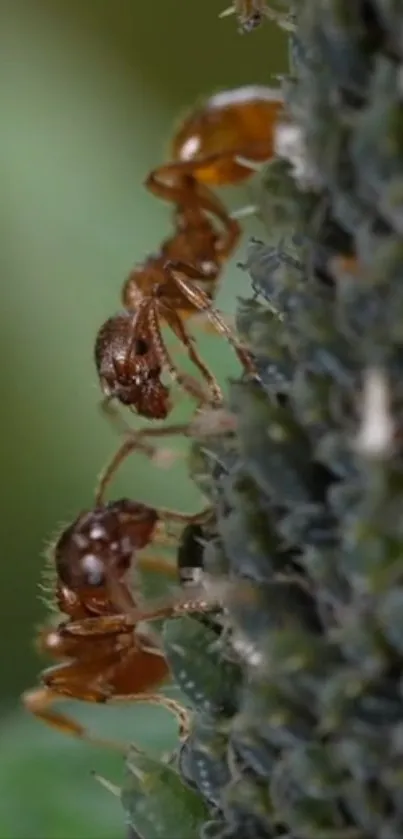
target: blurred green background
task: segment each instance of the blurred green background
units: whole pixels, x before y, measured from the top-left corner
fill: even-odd
[[[43,665],[32,649],[33,627],[45,617],[37,592],[46,541],[58,527],[90,503],[96,476],[118,440],[97,411],[99,396],[92,359],[94,337],[101,322],[120,307],[120,286],[132,263],[156,248],[170,228],[169,208],[148,194],[141,184],[149,170],[163,161],[173,123],[197,98],[212,91],[249,83],[273,83],[273,75],[284,70],[284,40],[270,24],[248,37],[237,35],[235,19],[218,20],[225,0],[1,0],[0,5],[0,94],[2,122],[0,145],[1,377],[1,451],[2,469],[0,593],[1,718],[0,729],[0,839],[90,839],[122,836],[120,806],[89,777],[92,767],[118,780],[122,761],[52,732],[20,710],[19,693],[34,684]],[[111,492],[189,510],[198,508],[199,498],[186,476],[186,462],[178,462],[174,482],[171,472],[157,472],[138,456],[124,467]],[[153,714],[153,746],[167,749],[174,729],[163,713],[143,708],[79,708],[78,714],[109,736],[115,734],[147,744],[145,722]],[[222,341],[210,336],[202,341],[203,352],[222,380],[237,369],[232,354]],[[218,303],[225,312],[233,311],[235,297],[248,282],[236,265],[245,247],[245,239],[225,276]],[[253,200],[253,184],[240,192],[225,190],[225,200],[235,208]],[[245,224],[247,234],[264,235],[257,220]]]

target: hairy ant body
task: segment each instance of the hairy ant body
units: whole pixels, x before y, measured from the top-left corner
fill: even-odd
[[[157,602],[144,602],[137,577],[138,571],[152,571],[177,580],[177,570],[172,563],[161,557],[138,553],[151,544],[168,543],[169,539],[162,528],[167,521],[197,527],[209,514],[208,510],[191,516],[175,511],[155,508],[127,499],[104,502],[105,491],[123,459],[140,444],[132,442],[123,452],[121,447],[103,472],[97,489],[94,508],[83,512],[59,535],[50,552],[50,561],[53,574],[53,595],[60,614],[65,617],[55,626],[40,631],[38,648],[60,662],[42,673],[43,686],[28,691],[22,696],[26,708],[43,721],[56,728],[77,737],[105,745],[120,746],[92,736],[75,720],[52,709],[55,702],[68,698],[97,703],[122,701],[149,702],[163,706],[175,714],[179,721],[181,731],[186,730],[187,712],[176,702],[153,692],[167,680],[169,671],[156,633],[148,627],[149,622],[183,613],[208,611],[210,607],[200,589],[193,588],[193,594],[177,593]]]
[[[92,736],[75,720],[52,709],[55,702],[69,698],[95,703],[123,701],[148,702],[164,706],[177,716],[182,731],[186,728],[187,714],[180,705],[164,696],[153,693],[169,678],[169,670],[156,635],[148,626],[147,622],[183,613],[207,611],[209,607],[200,594],[193,597],[175,595],[153,603],[143,602],[139,589],[127,578],[133,564],[138,569],[155,571],[176,579],[176,569],[169,561],[156,557],[138,556],[137,552],[152,541],[159,518],[158,510],[121,498],[83,513],[62,532],[53,549],[52,556],[56,572],[55,596],[59,611],[66,617],[56,626],[41,631],[38,642],[41,651],[49,654],[60,663],[45,670],[42,675],[43,686],[28,691],[22,696],[25,707],[43,721],[59,730],[80,738],[105,745],[118,745]],[[198,517],[163,511],[162,517],[176,521],[198,521]]]
[[[239,240],[241,230],[238,222],[232,218],[210,186],[241,183],[250,175],[254,165],[273,157],[273,127],[283,105],[280,93],[264,87],[251,86],[216,94],[184,120],[172,142],[172,161],[151,172],[145,184],[152,193],[174,205],[174,234],[164,241],[160,251],[133,269],[123,286],[122,296],[124,311],[109,319],[101,328],[96,339],[95,360],[101,386],[105,397],[104,408],[113,398],[148,419],[165,419],[172,407],[169,389],[161,380],[164,371],[200,404],[220,404],[223,398],[217,380],[202,360],[183,321],[197,312],[204,313],[214,328],[232,342],[240,355],[234,338],[222,318],[212,307],[223,265],[232,254]],[[162,324],[166,324],[186,349],[190,360],[200,372],[207,391],[192,378],[181,372],[169,353],[162,335]],[[252,363],[243,352],[242,363],[251,369]]]

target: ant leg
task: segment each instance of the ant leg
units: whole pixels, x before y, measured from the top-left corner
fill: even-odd
[[[105,491],[115,473],[123,461],[134,451],[139,450],[137,436],[133,439],[131,438],[123,442],[100,477],[95,498],[95,506],[101,505],[104,501]],[[159,507],[156,511],[159,518],[163,520],[187,524],[196,524],[205,522],[211,515],[211,507],[207,507],[197,513],[191,514]],[[191,427],[189,423],[185,424],[172,425],[166,428],[156,429],[144,429],[144,436],[164,436],[182,434],[188,432]],[[165,532],[159,528],[157,523],[155,538],[153,536],[153,542],[168,546],[173,543],[167,538]]]
[[[221,222],[225,231],[222,235],[217,243],[217,251],[221,261],[228,260],[232,255],[238,244],[241,237],[242,231],[241,227],[237,219],[231,214],[227,210],[215,194],[204,184],[198,181],[198,194],[202,203],[203,208],[218,218]],[[209,163],[210,158],[205,161]],[[214,163],[214,159],[210,162]]]
[[[178,205],[193,205],[200,209],[203,209],[214,214],[226,226],[228,219],[228,213],[225,206],[215,194],[198,179],[197,171],[221,161],[227,154],[217,153],[199,161],[193,160],[172,162],[161,166],[151,171],[145,182],[146,188],[157,197]]]
[[[209,506],[197,513],[193,514],[188,514],[177,511],[175,511],[165,508],[157,508],[158,516],[162,519],[167,521],[178,522],[184,524],[204,524],[211,516],[211,507]]]
[[[243,167],[250,170],[252,172],[256,173],[260,173],[264,169],[265,165],[265,161],[261,162],[262,161],[256,161],[248,157],[246,157],[241,154],[236,154],[234,157],[234,161]]]
[[[179,161],[161,166],[150,173],[145,183],[146,187],[156,196],[179,205],[194,206],[215,216],[219,219],[226,232],[218,246],[221,259],[228,259],[237,246],[241,233],[241,228],[238,222],[228,212],[225,206],[206,184],[202,183],[203,177],[198,181],[198,172],[213,166],[227,157],[232,161],[234,153],[217,153],[198,161]]]
[[[99,476],[95,494],[95,505],[98,506],[104,503],[105,492],[113,477],[126,458],[134,451],[138,451],[146,455],[152,460],[158,460],[158,449],[151,445],[147,444],[146,439],[182,434],[187,432],[189,428],[189,424],[174,424],[165,428],[146,428],[135,431],[132,428],[129,435],[123,442]]]
[[[155,527],[152,541],[153,545],[174,549],[177,547],[178,539],[178,535],[167,530],[166,524],[163,520],[159,520],[156,524]]]
[[[164,708],[176,717],[178,724],[180,740],[184,739],[188,736],[190,728],[190,716],[188,710],[178,702],[167,697],[161,694],[145,693],[140,693],[131,695],[112,697],[109,704],[114,704],[120,702],[139,702],[147,704],[152,704]]]
[[[188,614],[203,614],[217,608],[217,599],[212,595],[207,596],[205,590],[197,590],[189,599],[189,592],[182,591],[170,597],[161,598],[139,608],[128,606],[124,613],[100,618],[86,618],[76,621],[72,621],[66,626],[65,631],[68,636],[95,637],[107,634],[122,634],[131,630],[140,622],[152,621],[182,616]]]
[[[169,270],[173,280],[184,295],[198,310],[205,313],[218,332],[225,336],[234,349],[244,369],[253,376],[257,377],[257,372],[250,353],[241,346],[234,336],[230,328],[228,327],[223,318],[212,306],[209,297],[198,287],[188,281],[188,279],[197,279],[197,275],[192,266],[188,264],[178,261],[166,263],[167,270]]]
[[[207,372],[205,365],[194,362],[205,378],[208,374],[208,382],[212,391],[209,395],[198,382],[192,377],[179,370],[173,361],[162,338],[158,315],[159,301],[155,299],[149,311],[149,327],[152,334],[155,349],[159,356],[161,365],[167,369],[172,379],[179,384],[188,395],[197,400],[200,405],[206,404],[213,405],[222,404],[222,393],[217,383],[212,387],[211,382],[216,382],[211,373]],[[189,345],[192,339],[188,335]]]
[[[211,372],[207,365],[203,361],[195,348],[192,337],[188,333],[180,317],[174,309],[163,304],[164,311],[164,318],[166,322],[177,337],[180,342],[185,346],[189,357],[193,364],[198,368],[206,382],[212,395],[214,400],[214,404],[222,404],[223,399],[222,395],[222,391],[215,377]]]
[[[63,733],[101,747],[112,749],[127,754],[128,746],[122,743],[93,735],[82,725],[66,714],[53,710],[51,706],[58,701],[68,698],[59,694],[48,687],[39,687],[25,692],[22,696],[22,701],[26,709],[41,721]],[[189,731],[189,714],[186,709],[177,702],[162,695],[150,693],[140,693],[114,697],[104,700],[110,704],[121,701],[151,704],[163,707],[175,716],[178,722],[180,739],[186,737]]]
[[[123,418],[119,410],[117,409],[116,404],[111,404],[116,398],[115,394],[108,394],[99,404],[99,408],[103,415],[116,430],[120,433],[126,434],[133,433],[133,429],[129,425]]]
[[[55,691],[48,687],[39,687],[25,692],[22,696],[22,701],[26,709],[36,717],[45,723],[61,732],[101,747],[111,748],[127,754],[127,747],[115,741],[109,740],[95,736],[88,732],[83,726],[68,715],[55,711],[50,707],[56,702],[67,698],[60,695]]]
[[[64,637],[74,636],[89,637],[102,637],[123,634],[133,629],[133,619],[123,612],[118,614],[102,616],[95,616],[67,622],[63,627],[62,633]],[[133,610],[132,604],[130,609]]]
[[[236,210],[231,213],[231,218],[238,220],[247,218],[251,217],[255,217],[258,215],[259,209],[257,205],[252,204],[246,205]]]

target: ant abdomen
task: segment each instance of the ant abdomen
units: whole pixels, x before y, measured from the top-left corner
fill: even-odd
[[[54,547],[54,558],[59,581],[69,590],[75,592],[82,588],[95,588],[105,586],[108,573],[120,580],[130,568],[135,551],[140,550],[148,544],[152,536],[158,518],[155,510],[144,505],[125,499],[121,499],[97,507],[90,511],[83,512],[61,534]]]
[[[170,410],[169,388],[161,382],[161,366],[152,341],[147,335],[138,334],[134,330],[136,314],[123,312],[109,318],[99,330],[95,344],[95,362],[102,390],[105,397],[114,397],[124,405],[129,406],[144,418],[165,419]]]
[[[266,161],[272,158],[274,150],[274,126],[285,108],[281,91],[257,85],[252,85],[220,92],[211,96],[198,108],[191,112],[181,125],[172,142],[172,160],[195,163],[194,175],[202,183],[215,186],[239,183],[250,177],[251,169],[237,158],[245,158],[256,163]]]

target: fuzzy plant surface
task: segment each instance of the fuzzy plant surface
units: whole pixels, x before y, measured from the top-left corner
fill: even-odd
[[[193,442],[191,471],[214,509],[214,526],[205,536],[203,559],[206,578],[222,597],[222,621],[186,616],[165,622],[164,642],[174,679],[194,710],[191,734],[169,764],[136,755],[129,758],[122,799],[129,825],[144,839],[267,839],[278,836],[313,839],[401,839],[403,832],[403,456],[403,2],[396,0],[301,0],[290,9],[296,28],[290,39],[292,69],[283,83],[289,112],[277,133],[278,155],[263,174],[261,214],[271,232],[278,231],[278,245],[251,242],[245,268],[251,276],[250,298],[239,302],[236,328],[255,358],[259,376],[230,384],[227,432],[217,426]]]

